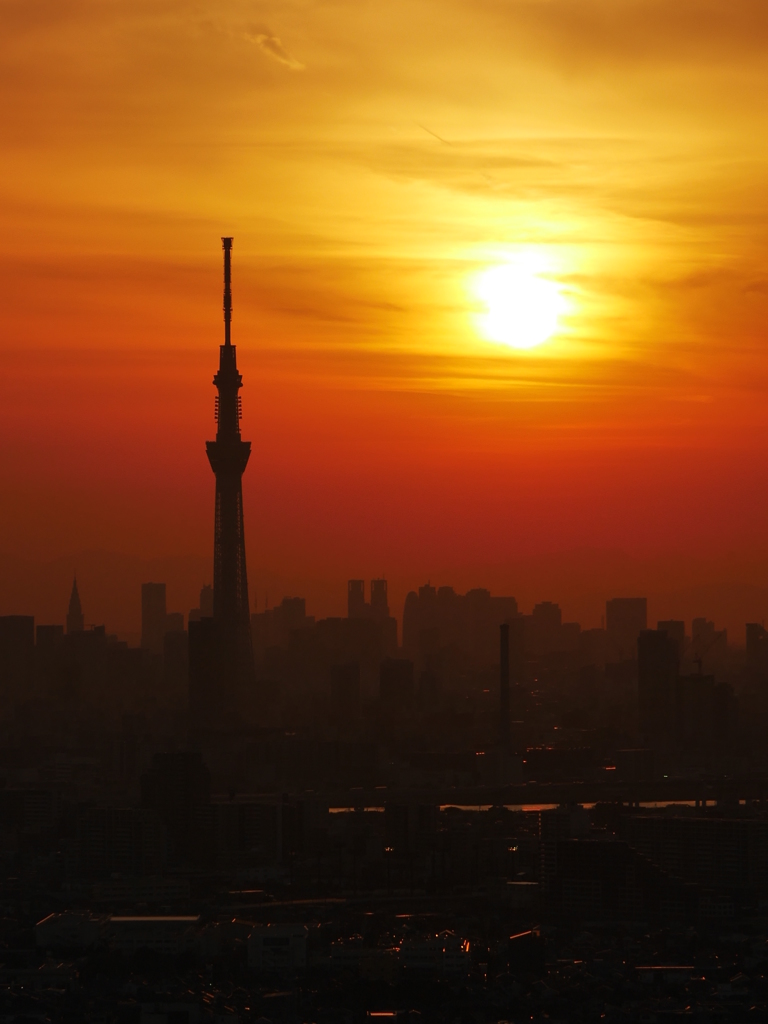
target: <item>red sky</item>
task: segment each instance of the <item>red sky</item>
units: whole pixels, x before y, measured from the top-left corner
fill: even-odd
[[[249,574],[256,605],[303,592],[318,615],[342,610],[346,577],[388,575],[399,615],[405,590],[428,580],[514,593],[525,610],[543,597],[561,601],[566,615],[596,626],[605,597],[649,593],[652,616],[708,614],[731,627],[766,616],[768,205],[765,192],[768,12],[762,1],[677,0],[413,0],[261,3],[236,0],[0,0],[2,147],[0,151],[0,328],[1,388],[0,609],[62,620],[67,576],[78,565],[87,617],[125,632],[136,628],[142,574],[165,572],[173,607],[191,607],[211,554],[213,483],[203,445],[214,429],[212,379],[221,335],[220,235],[234,234],[234,336],[245,381],[243,431],[254,447],[245,482]],[[483,330],[476,281],[486,270],[520,259],[534,262],[567,305],[552,339],[526,352],[492,341]]]

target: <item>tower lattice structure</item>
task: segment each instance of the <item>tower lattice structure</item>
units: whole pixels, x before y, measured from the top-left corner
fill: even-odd
[[[217,431],[215,440],[206,442],[207,455],[216,480],[214,556],[214,587],[213,616],[219,631],[222,665],[225,674],[245,683],[253,675],[253,665],[246,563],[242,486],[242,476],[250,457],[251,443],[242,440],[240,431],[241,403],[239,392],[243,379],[237,368],[236,348],[231,342],[232,299],[231,294],[231,264],[232,238],[223,238],[224,264],[224,344],[220,346],[219,368],[213,381],[218,391],[216,402]]]

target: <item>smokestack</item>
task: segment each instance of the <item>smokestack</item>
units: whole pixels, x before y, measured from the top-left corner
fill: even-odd
[[[507,745],[510,740],[510,682],[509,659],[510,650],[509,645],[509,623],[501,623],[500,628],[500,701],[499,710],[500,714],[499,727],[499,741],[501,745]]]

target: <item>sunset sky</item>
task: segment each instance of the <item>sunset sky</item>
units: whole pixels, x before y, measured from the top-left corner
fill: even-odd
[[[289,0],[0,0],[0,287],[1,389],[0,610],[61,622],[70,572],[79,565],[86,618],[128,632],[139,621],[135,574],[167,571],[170,605],[188,610],[211,562],[214,482],[203,447],[214,431],[212,379],[221,339],[221,235],[234,235],[234,338],[244,379],[242,428],[254,449],[244,480],[251,603],[302,592],[317,615],[342,611],[347,576],[388,576],[398,616],[406,590],[430,580],[515,594],[526,612],[537,599],[560,600],[566,615],[598,626],[602,600],[624,592],[649,594],[652,615],[720,617],[738,639],[743,617],[768,618],[768,4],[759,0]],[[509,266],[525,268],[557,305],[557,332],[536,348],[517,349],[488,337],[482,275]],[[97,551],[133,566],[97,578]]]

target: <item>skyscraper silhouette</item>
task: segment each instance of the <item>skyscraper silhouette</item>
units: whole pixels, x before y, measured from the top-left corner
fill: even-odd
[[[224,262],[224,343],[220,348],[219,368],[213,382],[219,393],[216,401],[217,432],[215,441],[206,442],[207,455],[216,479],[214,558],[214,586],[213,617],[216,622],[221,645],[221,665],[225,679],[228,675],[233,683],[245,683],[253,676],[253,663],[246,565],[242,491],[242,476],[250,455],[250,443],[240,438],[241,401],[238,393],[243,380],[237,368],[235,347],[231,342],[231,262],[232,238],[223,238]]]
[[[348,618],[362,618],[366,616],[365,584],[363,580],[348,580]]]
[[[500,628],[500,691],[499,714],[499,726],[498,739],[500,744],[504,745],[509,743],[510,739],[510,632],[509,623],[501,623]]]
[[[66,619],[66,630],[68,634],[84,631],[84,619],[77,584],[76,577],[74,577]]]
[[[164,638],[167,628],[166,583],[149,583],[141,584],[142,619],[141,640],[141,647],[159,655],[162,655]]]
[[[675,724],[675,700],[679,671],[679,651],[677,641],[662,630],[643,630],[637,639],[638,661],[638,704],[640,728],[648,743],[656,744],[669,739],[673,733]]]
[[[374,618],[385,620],[389,615],[389,609],[387,591],[387,579],[380,579],[371,580],[370,589],[370,603],[371,613]]]

